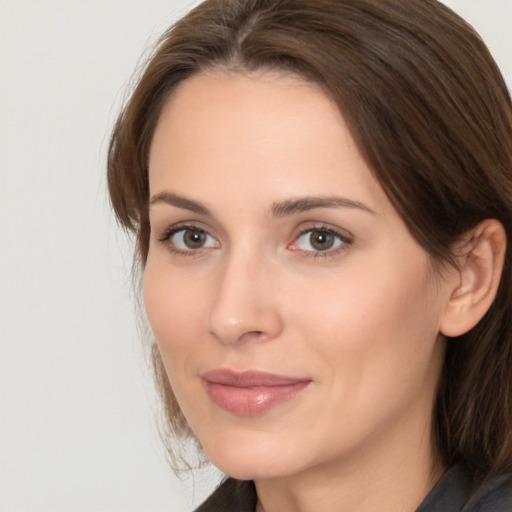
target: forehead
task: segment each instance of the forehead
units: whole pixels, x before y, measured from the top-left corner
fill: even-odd
[[[333,102],[316,85],[294,76],[278,74],[274,72],[255,72],[244,74],[218,70],[210,72],[198,74],[181,83],[164,105],[154,137],[152,149],[156,146],[160,137],[165,137],[167,142],[171,139],[181,143],[191,137],[207,136],[202,141],[203,147],[210,142],[222,147],[230,144],[229,136],[232,141],[246,141],[246,149],[250,146],[249,142],[253,140],[254,146],[263,139],[268,145],[271,139],[284,141],[283,128],[296,138],[301,137],[311,139],[312,131],[325,129],[327,124],[340,126],[338,137],[344,133],[344,121]],[[153,150],[150,154],[150,163],[154,154]],[[350,142],[346,136],[346,143]]]
[[[368,202],[381,201],[383,193],[361,156],[337,106],[318,86],[295,77],[266,73],[243,74],[216,71],[196,75],[181,84],[166,103],[156,128],[150,154],[149,167],[151,195],[169,187],[176,193],[202,192],[217,193],[225,187],[225,194],[246,193],[249,201],[259,192],[270,200],[271,192],[283,191],[289,195],[317,194],[344,193],[361,196]]]

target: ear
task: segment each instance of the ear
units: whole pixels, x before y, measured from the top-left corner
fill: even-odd
[[[503,268],[506,248],[506,233],[501,223],[494,219],[488,219],[481,222],[465,236],[460,248],[461,254],[455,257],[458,264],[458,269],[452,280],[451,294],[441,318],[440,327],[440,332],[446,336],[453,337],[459,336],[467,332],[476,325],[489,309],[497,293]]]

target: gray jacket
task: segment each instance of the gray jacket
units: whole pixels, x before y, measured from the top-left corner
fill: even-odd
[[[470,472],[460,465],[456,465],[449,469],[415,512],[512,512],[512,475],[499,475],[487,479],[476,489],[472,489],[472,478]],[[254,484],[250,481],[240,481],[228,477],[214,492],[195,512],[255,512],[257,498]]]

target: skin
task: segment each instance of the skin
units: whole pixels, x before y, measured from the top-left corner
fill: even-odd
[[[229,476],[255,480],[259,499],[258,511],[414,511],[445,469],[432,447],[432,411],[445,345],[440,329],[458,276],[450,269],[439,276],[425,251],[415,241],[361,157],[338,109],[317,87],[293,77],[266,73],[246,75],[217,71],[193,76],[180,86],[164,107],[154,137],[149,160],[151,242],[143,281],[147,313],[172,386],[184,414],[210,460]],[[258,415],[248,417],[229,413],[212,403],[200,375],[215,368],[257,370],[312,380],[298,395]],[[311,196],[316,198],[339,197],[352,202],[299,211],[284,208],[276,215],[276,205]],[[311,229],[336,231],[332,250],[318,251],[310,242]],[[169,237],[169,230],[185,227],[205,232],[203,247],[187,247],[180,231]],[[170,193],[195,203],[180,201],[166,201]]]

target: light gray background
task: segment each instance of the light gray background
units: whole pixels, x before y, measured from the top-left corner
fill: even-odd
[[[143,52],[172,20],[184,13],[193,2],[182,0],[0,0],[0,512],[157,511],[185,512],[191,510],[214,484],[217,474],[178,481],[166,466],[153,423],[152,389],[134,323],[134,307],[130,289],[130,246],[112,219],[105,193],[104,163],[109,132],[133,70]],[[512,79],[512,0],[452,0],[446,2],[463,15],[482,33],[511,85]]]

